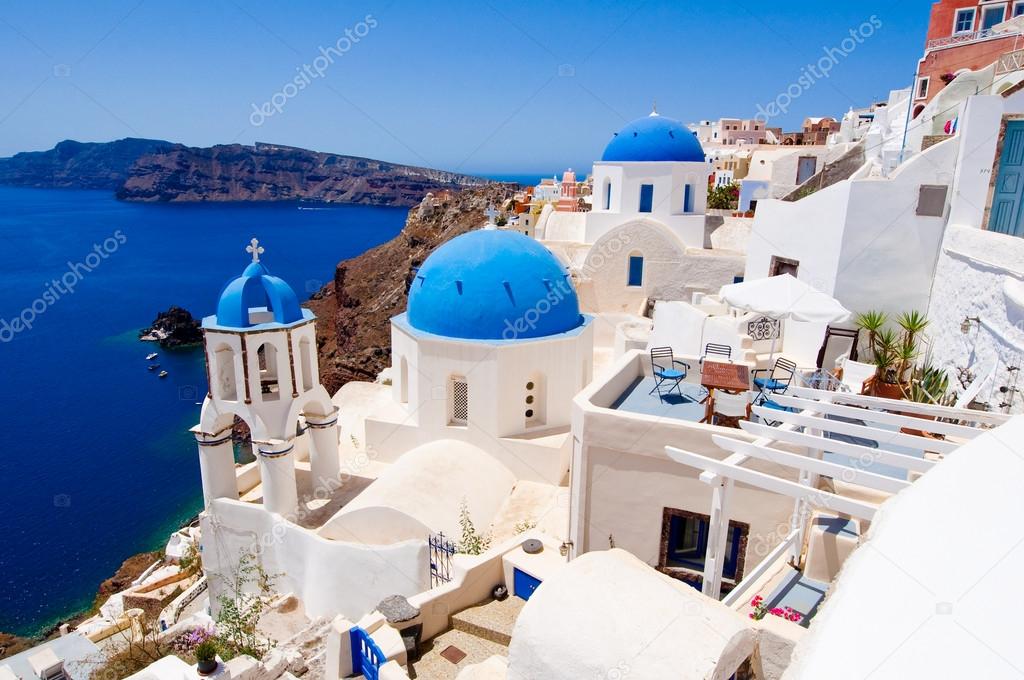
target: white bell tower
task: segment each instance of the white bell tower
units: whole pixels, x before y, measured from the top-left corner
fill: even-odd
[[[192,429],[198,443],[204,498],[207,508],[214,498],[239,498],[231,436],[236,416],[248,424],[254,452],[258,459],[264,506],[268,511],[289,517],[299,509],[295,467],[296,445],[308,442],[313,493],[321,486],[332,491],[340,473],[337,409],[319,380],[316,347],[315,317],[311,311],[300,307],[296,294],[285,281],[271,275],[259,258],[264,251],[255,237],[245,249],[253,258],[242,274],[223,287],[215,315],[202,319],[209,391],[202,406],[200,424]]]

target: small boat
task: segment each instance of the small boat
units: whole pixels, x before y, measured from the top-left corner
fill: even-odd
[[[153,371],[160,367],[160,364],[156,363],[148,366],[148,371]]]
[[[147,361],[151,361],[157,357],[158,353],[154,352],[147,355],[146,358]]]
[[[167,377],[168,373],[165,369],[158,374],[159,379],[160,378],[164,378]]]

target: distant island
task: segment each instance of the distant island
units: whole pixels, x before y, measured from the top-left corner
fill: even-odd
[[[407,207],[418,204],[427,193],[488,184],[489,180],[474,176],[359,157],[317,152],[299,148],[257,142],[254,147],[237,144],[198,148],[160,140],[127,138],[110,142],[90,143],[66,140],[47,151],[19,153],[9,158],[0,158],[0,184],[27,187],[101,189],[113,190],[120,200],[150,202],[301,201]]]

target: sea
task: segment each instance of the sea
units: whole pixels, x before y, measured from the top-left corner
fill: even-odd
[[[271,272],[289,282],[303,301],[333,277],[336,263],[391,239],[403,228],[406,208],[268,203],[192,204],[144,204],[119,202],[111,192],[0,187],[0,430],[3,434],[0,456],[0,631],[31,636],[92,605],[99,583],[113,574],[126,557],[162,547],[170,533],[199,512],[202,503],[197,453],[189,428],[196,423],[207,387],[201,349],[169,351],[138,339],[138,332],[172,304],[183,307],[199,318],[213,313],[222,287],[251,261],[244,248],[254,236],[265,249],[262,260]],[[155,351],[166,379],[147,369],[146,355]]]

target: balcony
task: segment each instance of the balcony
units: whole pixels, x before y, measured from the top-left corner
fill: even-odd
[[[977,31],[960,33],[928,41],[926,45],[926,51],[961,45],[978,41],[993,37],[1008,36],[1012,34],[997,33],[992,29],[986,29]]]
[[[1024,69],[1024,49],[1001,55],[996,64],[996,76],[1003,75]]]

